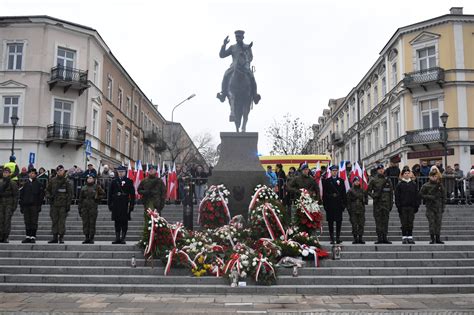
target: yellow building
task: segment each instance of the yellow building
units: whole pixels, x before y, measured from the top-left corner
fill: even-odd
[[[450,14],[445,15],[400,28],[394,34],[383,48],[378,59],[355,87],[342,100],[329,106],[330,120],[324,114],[313,128],[315,132],[311,153],[330,154],[334,161],[345,160],[361,160],[369,167],[379,162],[386,163],[391,160],[400,160],[402,165],[413,165],[425,160],[431,163],[440,161],[444,164],[445,151],[448,157],[448,166],[458,162],[463,170],[468,171],[474,163],[474,15],[464,15],[461,7],[450,8]],[[440,117],[444,113],[448,114],[447,126],[447,150],[444,149],[446,134]],[[327,137],[327,130],[330,130],[330,145],[322,145]]]

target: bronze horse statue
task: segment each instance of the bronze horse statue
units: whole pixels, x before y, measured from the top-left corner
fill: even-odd
[[[242,54],[234,64],[232,73],[229,82],[229,94],[228,98],[231,109],[229,120],[235,122],[236,132],[239,132],[239,128],[243,132],[245,132],[249,114],[253,100],[252,99],[252,90],[250,78],[245,68],[245,60]]]

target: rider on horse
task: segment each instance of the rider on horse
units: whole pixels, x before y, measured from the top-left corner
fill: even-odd
[[[238,30],[235,33],[236,40],[236,44],[232,45],[226,50],[226,46],[229,42],[228,36],[224,39],[224,43],[222,46],[219,54],[220,58],[224,58],[232,54],[233,61],[229,69],[226,70],[222,83],[222,91],[217,94],[217,98],[222,102],[224,102],[226,97],[228,97],[229,81],[235,65],[238,61],[241,56],[244,56],[245,59],[244,68],[245,73],[249,76],[251,84],[252,90],[252,99],[256,105],[260,101],[261,97],[257,92],[257,87],[254,75],[250,68],[250,64],[253,59],[252,51],[251,49],[253,42],[248,45],[243,43],[244,35],[244,31]]]

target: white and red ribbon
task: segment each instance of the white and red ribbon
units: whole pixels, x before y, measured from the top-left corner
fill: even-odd
[[[264,259],[261,253],[260,253],[258,258],[257,259],[258,263],[255,276],[255,281],[258,281],[258,279],[262,265],[265,267],[266,266],[271,270],[274,277],[276,280],[276,277],[275,272],[273,267],[268,261],[265,257]]]
[[[257,190],[254,194],[250,203],[249,208],[249,212],[253,209],[256,203],[259,196],[260,192],[268,188],[269,187],[263,186],[258,189]]]
[[[151,227],[148,244],[147,245],[144,251],[144,256],[146,257],[150,255],[153,251],[155,246],[155,240],[156,226],[158,219],[159,215],[157,211],[155,210],[147,209],[147,213],[150,217],[151,221]]]
[[[316,267],[320,267],[319,259],[317,251],[319,250],[316,247],[312,246],[308,246],[305,244],[301,245],[301,247],[302,250],[306,250],[310,253],[313,254],[314,258],[314,266]]]
[[[262,214],[265,224],[270,235],[273,241],[277,238],[274,232],[268,217],[267,218],[267,213],[269,213],[274,219],[280,232],[284,235],[286,234],[283,226],[278,216],[270,203],[265,203],[262,208]]]
[[[239,274],[242,266],[240,260],[240,255],[236,253],[234,253],[231,257],[231,258],[226,264],[224,270],[224,274],[227,274],[228,271],[232,271],[234,268],[234,266],[237,270]]]
[[[185,257],[192,267],[193,268],[197,268],[197,265],[191,259],[187,253],[182,250],[180,250],[175,247],[169,253],[167,263],[165,267],[164,276],[168,275],[169,271],[170,271],[173,259],[175,255],[182,255]]]
[[[209,187],[208,192],[212,192],[213,191],[217,192],[221,200],[224,207],[224,212],[227,217],[227,223],[229,222],[231,218],[229,209],[225,198],[222,193],[216,185],[213,185]],[[209,196],[207,193],[206,195],[202,200],[199,205],[199,208],[197,221],[200,222],[200,215],[202,210],[201,210],[206,201],[210,200]]]

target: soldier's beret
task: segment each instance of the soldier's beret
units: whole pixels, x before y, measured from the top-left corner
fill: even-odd
[[[301,170],[308,169],[308,165],[309,164],[305,163],[303,164],[302,164],[300,168]]]

